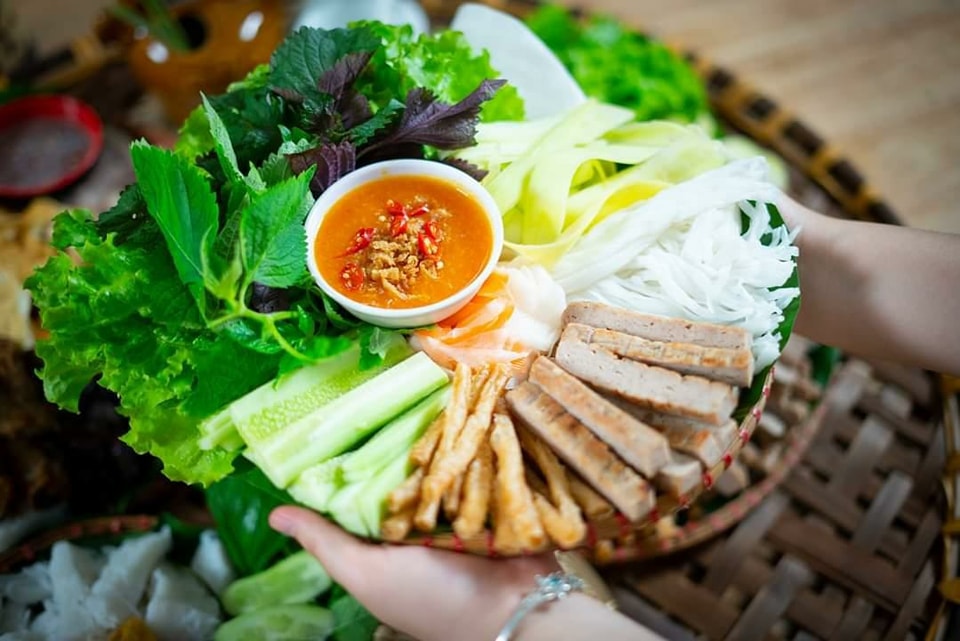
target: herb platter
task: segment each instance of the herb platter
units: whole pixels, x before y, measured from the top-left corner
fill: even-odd
[[[321,511],[357,535],[501,555],[580,546],[659,519],[693,500],[736,456],[762,412],[772,366],[790,333],[799,300],[793,240],[775,206],[779,193],[763,157],[740,159],[707,128],[690,122],[706,114],[699,84],[677,104],[652,112],[584,96],[576,80],[562,72],[552,81],[569,87],[555,113],[525,120],[524,105],[539,79],[499,73],[490,63],[504,56],[475,49],[464,35],[450,29],[417,38],[409,27],[362,23],[335,30],[300,29],[284,40],[270,61],[191,113],[172,152],[137,141],[130,150],[137,179],[108,212],[67,211],[56,220],[53,243],[60,251],[27,282],[50,337],[37,345],[47,397],[75,411],[81,390],[93,379],[117,394],[131,426],[125,442],[160,459],[169,478],[207,486],[233,481],[248,459],[265,487]],[[318,199],[359,168],[411,157],[453,167],[482,185],[502,216],[504,244],[491,246],[501,263],[458,308],[429,326],[388,327],[359,320],[347,303],[320,289],[308,266],[308,242],[317,255],[351,257],[338,271],[346,291],[371,285],[389,294],[384,308],[413,295],[402,276],[409,263],[413,278],[444,279],[442,260],[471,239],[428,226],[458,213],[418,194],[378,200],[374,223],[360,222],[337,242],[328,234],[309,237],[303,225]],[[491,9],[469,23],[526,28]],[[559,18],[546,12],[530,24],[542,33]],[[671,74],[692,73],[677,59],[664,59]],[[630,52],[648,46],[623,36]],[[602,408],[603,417],[584,415],[586,406]]]

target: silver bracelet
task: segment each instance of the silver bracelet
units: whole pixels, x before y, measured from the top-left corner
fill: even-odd
[[[509,641],[523,619],[530,613],[542,605],[557,600],[562,600],[574,592],[584,590],[585,586],[584,582],[576,576],[559,572],[555,572],[545,576],[535,576],[537,586],[535,590],[524,597],[497,636],[495,641]]]

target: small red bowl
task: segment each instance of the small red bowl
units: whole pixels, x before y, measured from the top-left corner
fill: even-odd
[[[70,96],[48,95],[24,97],[0,106],[0,197],[18,199],[56,192],[72,184],[94,165],[103,148],[103,124],[95,110],[85,103]],[[46,174],[37,179],[21,180],[25,169],[22,164],[31,161]]]

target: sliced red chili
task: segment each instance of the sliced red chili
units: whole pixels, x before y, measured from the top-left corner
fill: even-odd
[[[364,228],[360,228],[356,233],[348,249],[342,254],[340,256],[344,256],[354,254],[368,247],[372,241],[375,233],[374,228],[368,227]]]
[[[406,232],[408,227],[409,217],[404,213],[392,216],[390,230],[391,236],[396,237]]]
[[[440,241],[440,231],[436,221],[430,220],[424,226],[424,230],[431,239],[435,241]]]
[[[386,212],[392,216],[405,215],[406,212],[403,204],[393,200],[388,200],[386,207]]]
[[[345,287],[349,290],[357,290],[361,288],[364,282],[364,274],[362,269],[357,264],[350,262],[352,263],[347,263],[341,271],[341,279]]]
[[[418,206],[412,210],[408,215],[412,217],[417,217],[426,214],[430,212],[429,206],[425,203]]]
[[[426,233],[420,232],[418,235],[418,244],[421,255],[426,256],[435,256],[439,251],[439,246],[437,242]]]

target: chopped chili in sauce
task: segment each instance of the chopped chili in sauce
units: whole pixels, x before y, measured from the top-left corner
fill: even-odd
[[[440,301],[469,284],[482,270],[492,252],[493,236],[489,221],[478,203],[454,184],[440,179],[417,176],[392,176],[369,182],[346,194],[325,215],[315,244],[317,264],[327,281],[342,293],[359,302],[383,308],[403,308],[416,307]]]

